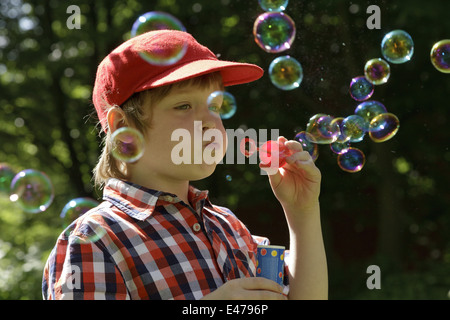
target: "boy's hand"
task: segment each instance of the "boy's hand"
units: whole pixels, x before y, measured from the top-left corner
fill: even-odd
[[[259,277],[250,277],[248,278],[240,278],[231,280],[227,282],[213,292],[203,297],[204,300],[287,300],[287,297],[283,293],[283,287],[271,280]]]
[[[317,205],[320,192],[321,175],[320,170],[316,167],[312,158],[308,152],[303,150],[302,145],[297,141],[292,140],[288,141],[285,137],[279,137],[277,142],[281,145],[285,145],[290,150],[294,152],[291,156],[286,157],[287,164],[280,168],[268,168],[260,167],[268,173],[270,184],[275,195],[285,210],[302,211],[306,209],[311,208]]]

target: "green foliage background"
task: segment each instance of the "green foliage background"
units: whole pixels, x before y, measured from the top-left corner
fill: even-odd
[[[391,66],[392,76],[387,84],[376,87],[373,99],[383,102],[389,111],[397,115],[401,124],[399,132],[392,140],[378,144],[367,138],[356,146],[364,151],[367,161],[363,171],[353,174],[345,173],[336,165],[336,157],[327,146],[320,146],[317,164],[323,175],[321,201],[323,226],[329,266],[331,299],[448,299],[450,287],[450,195],[448,186],[450,154],[449,111],[450,75],[437,72],[430,63],[429,53],[433,44],[442,39],[450,39],[449,1],[423,1],[311,1],[291,0],[286,11],[296,22],[297,34],[292,49],[282,54],[290,54],[302,63],[305,75],[300,88],[286,92],[275,89],[267,75],[256,83],[228,88],[238,101],[238,113],[224,123],[227,128],[279,129],[281,135],[291,138],[306,125],[309,118],[318,112],[344,117],[352,113],[357,104],[347,93],[351,78],[362,74],[365,61],[381,56],[380,44],[384,34],[395,29],[403,29],[410,33],[415,43],[415,52],[411,62]],[[99,153],[99,137],[90,97],[97,65],[108,52],[130,36],[131,25],[141,13],[156,10],[165,11],[178,17],[199,42],[209,47],[223,59],[256,63],[265,69],[277,55],[264,52],[254,43],[252,32],[253,22],[262,11],[256,0],[116,0],[39,1],[9,0],[0,3],[0,162],[7,163],[17,171],[30,168],[46,171],[55,186],[55,200],[48,210],[39,214],[25,213],[9,201],[7,193],[0,196],[0,299],[42,299],[40,290],[43,266],[62,228],[59,212],[70,199],[82,196],[101,197],[101,191],[92,188],[91,173]],[[253,233],[270,237],[272,243],[288,245],[288,235],[282,212],[264,176],[260,175],[257,165],[225,165],[219,165],[213,176],[194,185],[211,190],[213,202],[231,208],[248,226]],[[367,267],[374,264],[381,267],[381,290],[370,290],[366,288]],[[366,9],[372,3],[381,8],[381,30],[368,30]],[[81,8],[81,29],[67,29],[67,7],[74,4]]]

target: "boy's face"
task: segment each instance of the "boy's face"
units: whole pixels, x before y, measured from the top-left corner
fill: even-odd
[[[210,94],[215,91],[220,90],[219,86],[215,85],[208,88],[189,84],[185,86],[172,88],[169,94],[153,105],[146,106],[146,110],[150,113],[150,124],[145,135],[145,153],[139,161],[131,166],[132,181],[146,186],[144,179],[152,179],[153,183],[159,182],[160,186],[166,183],[181,181],[193,181],[202,179],[212,174],[217,163],[222,159],[226,149],[226,134],[218,110],[209,107],[207,101]],[[215,132],[213,140],[214,144],[207,146],[212,141],[204,136],[204,132],[211,129],[216,129],[208,132]],[[204,154],[215,156],[216,162],[205,161]],[[179,164],[180,154],[179,149],[183,149],[184,163]],[[218,155],[213,150],[220,151]],[[190,150],[190,157],[186,158],[186,153],[188,156]],[[214,101],[220,105],[220,101]]]

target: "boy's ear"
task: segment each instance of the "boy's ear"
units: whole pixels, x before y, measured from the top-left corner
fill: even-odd
[[[123,127],[127,126],[127,122],[126,117],[124,112],[121,108],[117,107],[113,107],[108,110],[107,117],[107,119],[108,127],[111,133],[120,128]]]

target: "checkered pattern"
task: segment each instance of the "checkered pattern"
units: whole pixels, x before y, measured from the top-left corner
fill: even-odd
[[[268,242],[265,238],[253,237],[240,220],[228,209],[213,205],[209,202],[206,191],[200,191],[190,186],[189,197],[192,206],[188,206],[175,195],[148,189],[116,179],[109,179],[104,191],[104,200],[101,204],[73,222],[59,237],[45,267],[42,287],[44,299],[198,299],[213,291],[227,281],[236,278],[254,276],[256,267],[256,245],[262,241]]]

